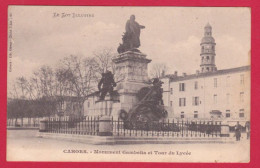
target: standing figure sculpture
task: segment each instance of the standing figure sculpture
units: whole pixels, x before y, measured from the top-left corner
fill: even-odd
[[[105,97],[108,92],[110,95],[110,99],[113,94],[113,87],[116,87],[116,84],[114,80],[114,75],[110,72],[112,71],[107,71],[106,73],[102,73],[102,77],[98,84],[98,88],[101,94],[100,95],[100,100],[104,100]]]
[[[118,50],[118,53],[122,53],[128,51],[135,51],[140,52],[137,48],[141,47],[140,46],[140,35],[141,29],[144,29],[145,27],[146,26],[139,25],[135,20],[135,15],[131,15],[129,20],[127,22],[125,28],[125,32],[122,39],[123,43],[124,44],[120,44],[117,50]]]

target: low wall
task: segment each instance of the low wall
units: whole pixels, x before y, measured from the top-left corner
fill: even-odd
[[[124,136],[126,137],[118,136],[103,136],[85,135],[71,134],[49,133],[43,132],[39,132],[36,137],[43,138],[50,138],[60,140],[64,140],[83,143],[89,144],[100,145],[109,145],[126,144],[124,145],[131,144],[177,144],[198,143],[233,143],[235,142],[233,138],[227,137],[211,137],[205,138],[195,137],[191,138],[181,137],[139,137],[141,136],[134,137],[130,137]]]

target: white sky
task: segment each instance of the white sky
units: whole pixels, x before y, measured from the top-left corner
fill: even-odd
[[[85,56],[92,56],[94,51],[98,51],[107,48],[111,48],[116,52],[119,43],[121,43],[121,37],[125,29],[125,24],[131,14],[135,14],[137,23],[147,27],[141,31],[141,45],[140,49],[143,53],[147,54],[147,58],[152,59],[152,64],[157,62],[161,63],[165,63],[169,66],[171,74],[177,70],[179,74],[185,72],[189,74],[199,70],[200,60],[200,42],[204,34],[204,27],[209,21],[213,30],[213,36],[216,42],[216,65],[218,69],[223,69],[236,67],[250,64],[250,42],[251,16],[249,8],[217,8],[195,7],[78,7],[30,6],[13,6],[8,9],[12,14],[13,27],[12,25],[13,45],[12,72],[7,75],[9,83],[19,76],[30,76],[33,70],[44,64],[53,66],[58,64],[58,60],[71,54]],[[94,14],[94,17],[88,18],[74,18],[70,17],[64,18],[53,18],[53,12],[60,13]]]

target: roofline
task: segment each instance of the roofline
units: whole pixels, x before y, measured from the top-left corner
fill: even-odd
[[[251,70],[251,66],[249,64],[248,66],[236,67],[237,68],[225,69],[219,70],[212,72],[204,73],[194,74],[188,75],[184,77],[185,76],[176,76],[172,78],[168,77],[165,78],[170,78],[170,82],[182,81],[187,80],[199,78],[201,78],[213,76],[221,75],[225,74],[241,72],[245,71],[249,71]]]

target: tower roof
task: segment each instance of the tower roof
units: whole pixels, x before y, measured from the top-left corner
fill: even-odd
[[[215,39],[213,37],[209,36],[205,37],[203,37],[201,41],[201,43],[215,43]]]

